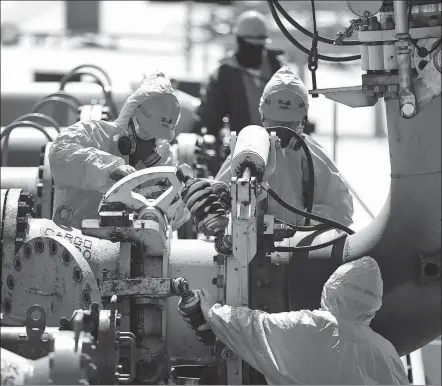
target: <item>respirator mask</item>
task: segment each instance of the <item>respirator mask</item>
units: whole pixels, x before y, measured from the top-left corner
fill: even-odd
[[[240,65],[246,68],[254,69],[258,69],[261,65],[263,60],[264,44],[255,44],[247,42],[246,40],[240,37],[237,37],[237,41],[238,47],[237,51],[235,55]]]
[[[161,158],[161,157],[157,150],[156,138],[144,140],[140,139],[136,132],[134,119],[132,118],[129,122],[129,134],[120,137],[118,141],[118,149],[122,155],[129,156],[130,163],[133,167],[135,165],[141,160],[145,166],[148,167],[154,166]]]

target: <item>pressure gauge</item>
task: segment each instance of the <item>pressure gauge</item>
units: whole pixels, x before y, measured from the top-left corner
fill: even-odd
[[[369,1],[353,0],[355,1],[346,0],[347,6],[351,12],[360,17],[370,17],[376,15],[381,9],[383,5],[383,1]]]

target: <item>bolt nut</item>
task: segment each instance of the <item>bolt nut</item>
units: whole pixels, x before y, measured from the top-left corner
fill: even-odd
[[[44,243],[42,238],[37,238],[35,241],[34,248],[37,253],[43,253],[44,249]]]
[[[63,252],[62,259],[65,265],[69,265],[71,258],[71,257],[68,251],[64,250],[66,251]]]
[[[77,268],[74,269],[74,273],[73,276],[75,281],[80,282],[81,282],[83,277],[81,269],[77,267]]]
[[[256,283],[257,286],[260,287],[263,285],[263,282],[260,280],[259,279]]]
[[[5,314],[9,314],[11,311],[12,306],[11,304],[11,300],[9,299],[5,299],[3,307],[4,307],[4,310]]]
[[[22,270],[21,269],[21,261],[17,258],[15,258],[14,261],[14,268],[18,271]]]
[[[84,303],[88,305],[89,305],[91,301],[91,297],[90,293],[86,290],[84,290],[82,294],[82,298]]]
[[[401,110],[404,116],[407,117],[412,117],[415,111],[415,106],[410,103],[407,103],[403,105]]]
[[[30,209],[30,207],[28,203],[24,202],[19,202],[18,205],[18,210],[17,217],[24,217],[29,213]]]
[[[18,218],[17,219],[17,225],[16,230],[19,234],[20,233],[26,232],[26,231],[28,227],[27,221],[25,217],[20,217]]]
[[[14,279],[10,274],[7,278],[7,287],[11,290],[13,290],[15,286],[15,281]]]
[[[57,243],[51,240],[49,243],[49,249],[50,255],[53,255],[57,253],[58,249]]]
[[[32,249],[30,245],[28,244],[27,243],[24,247],[24,252],[25,256],[29,258],[30,256],[31,258],[32,253]]]
[[[37,194],[40,198],[43,194],[43,183],[38,183],[37,186]]]
[[[66,208],[62,208],[59,213],[61,218],[64,219],[68,219],[70,216],[70,211]]]

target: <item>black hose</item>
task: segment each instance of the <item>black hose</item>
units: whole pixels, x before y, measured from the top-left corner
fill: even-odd
[[[290,205],[281,198],[273,189],[262,186],[272,198],[276,201],[282,206],[288,210],[295,213],[309,218],[313,220],[318,221],[331,226],[334,228],[342,230],[349,234],[354,234],[355,231],[336,221],[317,215],[307,212]]]
[[[0,135],[0,140],[4,138],[9,136],[13,129],[20,127],[32,127],[43,133],[48,140],[48,141],[52,141],[53,139],[48,132],[47,132],[45,127],[40,124],[36,122],[28,121],[13,121],[13,122],[6,126]]]
[[[32,108],[32,113],[36,113],[45,105],[51,102],[56,102],[64,104],[77,114],[79,113],[78,107],[72,102],[68,100],[61,97],[57,97],[54,96],[50,97],[44,98],[37,102]]]
[[[281,31],[287,39],[301,51],[309,56],[310,51],[295,39],[288,31],[282,23],[272,3],[272,0],[267,0],[273,18],[276,24],[277,24]],[[357,60],[361,58],[361,55],[357,55],[342,57],[333,57],[325,55],[318,54],[318,59],[331,62],[347,62]]]
[[[81,69],[88,68],[94,69],[100,72],[104,77],[108,85],[110,86],[112,85],[110,76],[101,67],[91,64],[84,64],[76,67],[63,77],[60,83],[62,83],[64,78],[69,78],[73,75],[79,70]]]
[[[282,246],[276,247],[273,248],[273,251],[278,252],[292,252],[305,251],[309,251],[321,249],[329,246],[332,245],[336,242],[348,236],[347,234],[342,234],[326,242],[320,244],[307,246],[295,247],[286,247]]]
[[[291,128],[284,126],[273,126],[265,129],[270,133],[272,130],[280,128],[289,130],[296,136],[303,149],[307,159],[308,169],[308,185],[307,189],[306,210],[310,214],[312,211],[314,199],[315,175],[314,170],[314,166],[310,150],[304,139],[301,135]],[[307,226],[310,224],[310,218],[306,217],[304,225]]]
[[[71,72],[62,78],[59,89],[61,91],[63,91],[65,86],[71,80],[73,76],[78,75],[87,75],[93,77],[97,82],[102,89],[107,104],[110,108],[112,117],[110,118],[116,119],[118,115],[118,110],[112,95],[111,84],[109,83],[105,85],[102,81],[97,75],[92,72],[84,71],[77,71],[75,72]]]
[[[14,120],[13,122],[22,121],[25,119],[31,119],[29,118],[40,119],[51,125],[59,134],[60,130],[60,125],[51,117],[47,115],[39,113],[30,113],[23,115]]]
[[[293,228],[296,231],[302,231],[309,232],[323,230],[329,230],[333,228],[329,225],[325,224],[319,224],[312,226],[304,226],[292,224],[279,219],[276,219],[276,221],[286,225]]]
[[[4,147],[1,152],[1,166],[7,166],[8,154],[8,148],[9,136],[13,129],[20,127],[32,127],[36,129],[46,136],[49,142],[53,140],[52,138],[46,130],[46,128],[38,123],[30,121],[14,121],[6,126],[0,134],[0,142],[3,138],[5,139],[3,145]]]
[[[278,10],[285,18],[289,23],[303,33],[311,38],[315,35],[303,27],[293,19],[277,0],[272,0],[275,6]],[[361,45],[359,41],[348,40],[342,42],[341,46],[356,46]],[[334,40],[323,37],[319,35],[317,37],[318,41],[322,42],[327,44],[334,45]]]
[[[52,96],[61,97],[67,99],[69,99],[74,102],[77,105],[78,109],[81,105],[82,107],[82,103],[79,99],[72,95],[64,91],[57,91],[57,92],[49,94],[44,97],[45,98],[54,97]]]

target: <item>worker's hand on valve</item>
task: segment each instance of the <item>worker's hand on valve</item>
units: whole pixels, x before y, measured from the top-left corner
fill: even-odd
[[[121,165],[114,169],[110,174],[110,178],[115,181],[118,181],[127,176],[137,171],[135,168],[129,165]]]

